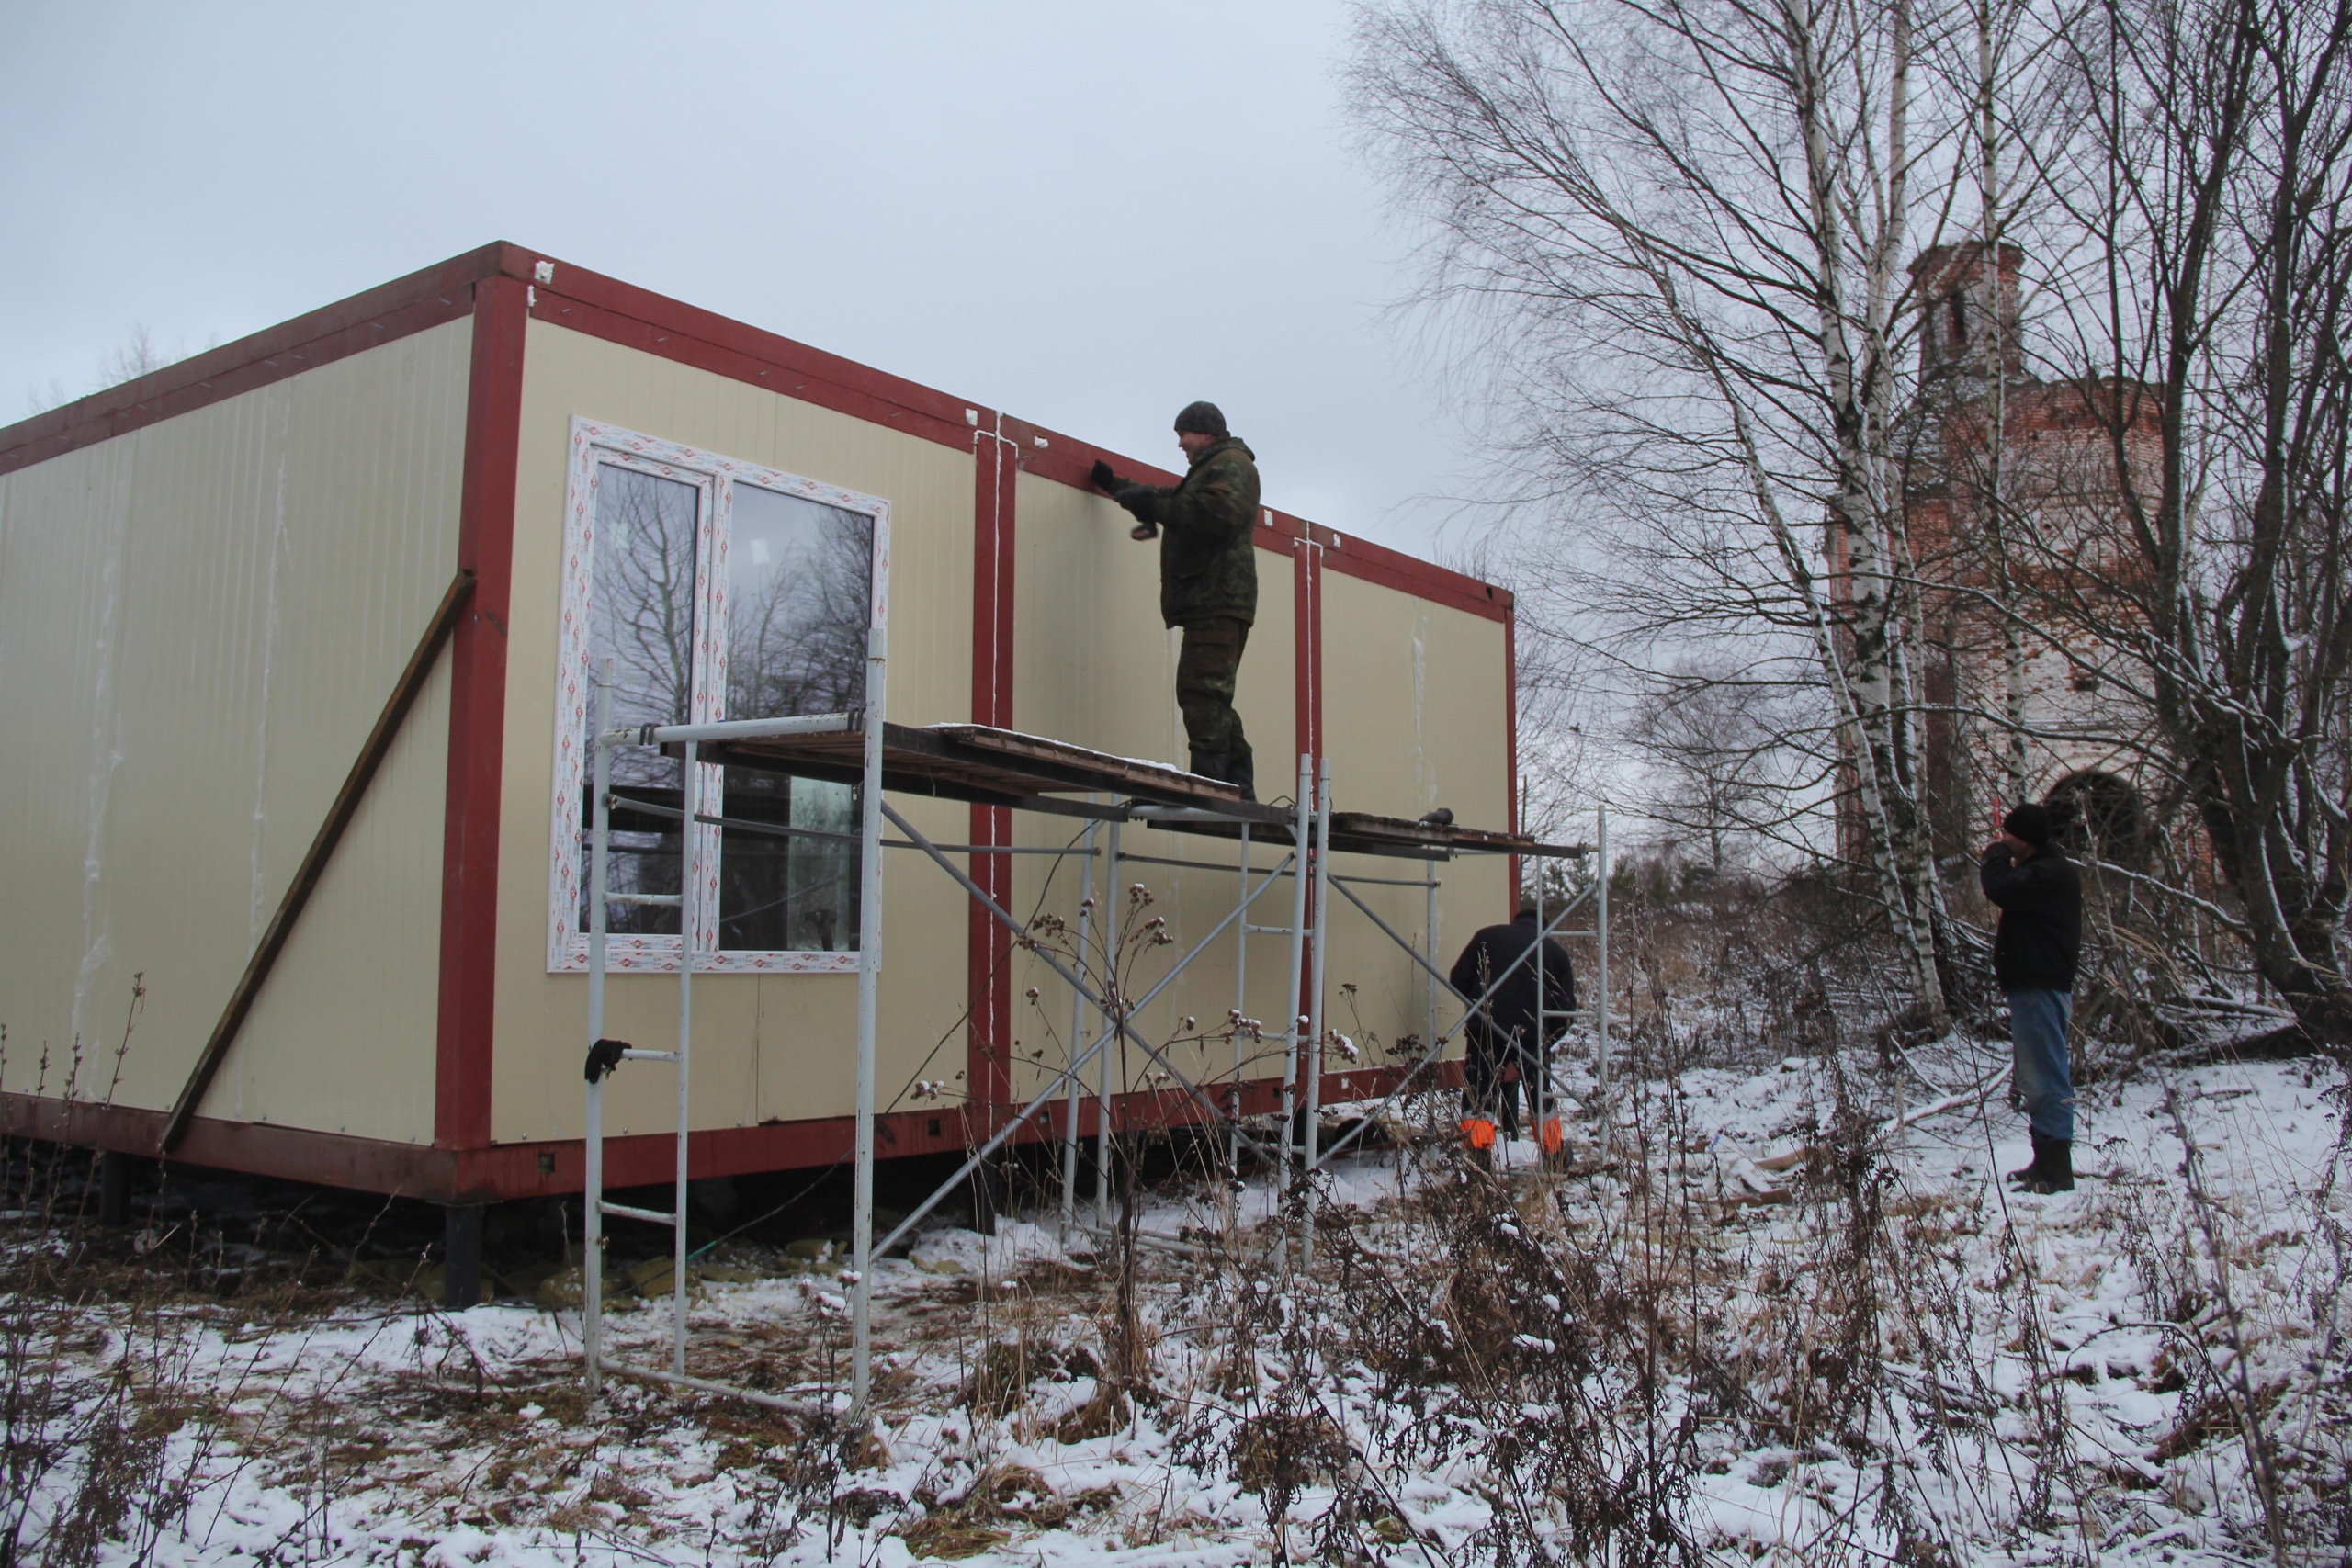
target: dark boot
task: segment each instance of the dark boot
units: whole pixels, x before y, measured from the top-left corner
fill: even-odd
[[[1254,755],[1245,750],[1227,759],[1227,779],[1238,786],[1243,801],[1253,802],[1257,800],[1254,791]]]
[[[2033,1156],[2029,1165],[2008,1173],[2007,1179],[2013,1185],[2024,1187],[2038,1179],[2047,1165],[2046,1141],[2039,1133],[2030,1134]]]
[[[1189,755],[1188,771],[1194,775],[1222,782],[1226,780],[1227,760],[1222,754],[1193,749]]]
[[[2075,1187],[2071,1164],[2071,1141],[2037,1139],[2040,1147],[2037,1156],[2038,1172],[2020,1185],[2025,1192],[2046,1195],[2070,1191]]]

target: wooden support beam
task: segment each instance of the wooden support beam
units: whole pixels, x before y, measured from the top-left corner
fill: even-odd
[[[473,588],[474,573],[461,568],[453,579],[355,761],[229,999],[174,1106],[159,1140],[159,1151],[166,1156],[177,1145],[286,942],[415,699],[419,695]]]

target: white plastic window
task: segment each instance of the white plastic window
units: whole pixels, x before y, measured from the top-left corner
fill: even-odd
[[[611,668],[614,724],[694,722],[848,711],[863,705],[866,634],[885,619],[888,555],[887,502],[584,419],[573,420],[567,497],[548,909],[549,968],[568,972],[587,966],[589,796],[597,671]],[[618,748],[613,755],[609,890],[679,894],[682,832],[694,832],[702,875],[680,906],[612,905],[608,911],[607,964],[614,969],[675,970],[683,929],[693,934],[697,969],[752,972],[854,970],[859,916],[856,786],[698,763],[698,816],[801,829],[788,837],[680,818],[683,763],[649,749]]]

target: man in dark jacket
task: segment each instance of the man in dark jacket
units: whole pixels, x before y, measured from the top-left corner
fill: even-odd
[[[1575,987],[1567,953],[1555,939],[1544,938],[1540,955],[1532,954],[1515,969],[1510,966],[1538,942],[1538,905],[1527,899],[1511,923],[1481,929],[1462,952],[1448,979],[1465,1000],[1474,1001],[1497,986],[1487,1007],[1470,1018],[1467,1032],[1464,1129],[1476,1147],[1498,1119],[1506,1136],[1517,1136],[1519,1085],[1524,1085],[1530,1114],[1547,1154],[1557,1154],[1561,1135],[1550,1106],[1547,1046],[1564,1031],[1563,1021],[1549,1021],[1547,1029],[1538,1030],[1539,962],[1544,1010],[1560,1014],[1575,1008]]]
[[[2033,1162],[2009,1178],[2028,1192],[2046,1193],[2072,1190],[2073,1096],[2066,1036],[2080,943],[2082,897],[2078,872],[2052,842],[2052,822],[2047,807],[2028,801],[2009,812],[2002,820],[2000,837],[1983,852],[1979,877],[1984,896],[2000,909],[1994,946],[1996,976],[2009,1002],[2016,1084],[2029,1114]]]
[[[1191,772],[1238,784],[1245,799],[1254,799],[1254,758],[1233,703],[1239,664],[1256,610],[1257,584],[1253,529],[1259,509],[1260,481],[1251,449],[1230,434],[1216,405],[1197,400],[1178,413],[1174,427],[1190,468],[1181,483],[1169,489],[1124,479],[1098,459],[1091,477],[1137,520],[1130,536],[1140,541],[1160,536],[1161,611],[1166,626],[1183,630],[1176,679],[1178,702],[1187,728]]]

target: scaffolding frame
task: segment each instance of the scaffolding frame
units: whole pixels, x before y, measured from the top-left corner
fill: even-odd
[[[611,726],[609,671],[599,679],[592,769],[582,1346],[589,1394],[613,1375],[806,1411],[816,1403],[687,1375],[693,984],[696,946],[692,897],[610,890],[611,757],[621,747],[662,749],[682,762],[681,810],[629,801],[628,810],[678,819],[682,891],[700,886],[705,826],[780,836],[841,840],[845,834],[706,814],[697,807],[697,765],[716,754],[729,763],[844,782],[847,746],[858,745],[860,905],[851,1264],[849,1416],[863,1419],[871,1400],[873,1266],[1056,1100],[1062,1101],[1060,1223],[1076,1227],[1078,1159],[1087,1068],[1095,1068],[1096,1157],[1092,1230],[1106,1228],[1113,1120],[1112,1053],[1139,1052],[1189,1100],[1201,1126],[1226,1129],[1229,1168],[1238,1176],[1245,1147],[1279,1169],[1286,1188],[1302,1196],[1315,1171],[1354,1142],[1399,1098],[1434,1086],[1424,1075],[1529,954],[1507,966],[1476,998],[1461,995],[1438,965],[1437,863],[1462,854],[1510,854],[1523,861],[1585,858],[1591,848],[1358,816],[1347,818],[1336,851],[1329,763],[1301,755],[1293,806],[1283,810],[1195,788],[1206,781],[1163,769],[1184,787],[1148,778],[1120,804],[1058,795],[1004,795],[1001,781],[925,792],[1087,819],[1082,846],[937,845],[888,801],[887,742],[920,737],[886,722],[887,634],[869,632],[865,707],[843,713],[678,725]],[[912,849],[931,861],[1071,991],[1072,1030],[1065,1062],[885,1237],[874,1236],[876,1007],[882,961],[882,850]],[[1123,827],[1128,823],[1239,840],[1235,865],[1130,854],[1124,861],[1232,872],[1239,880],[1234,908],[1137,998],[1121,997],[1116,985],[1116,897],[1103,915],[1109,983],[1098,987],[1027,936],[1027,928],[949,856],[1039,852],[1084,862],[1079,953],[1091,941],[1093,859],[1101,852],[1107,893],[1119,889]],[[1325,973],[1333,887],[1428,973],[1428,1032],[1419,1056],[1342,1137],[1320,1147]],[[604,1196],[604,1080],[625,1061],[663,1062],[676,1069],[673,1205],[668,1213],[616,1202]],[[608,909],[616,904],[680,908],[677,1045],[646,1050],[605,1036]],[[1136,1030],[1133,1021],[1231,930],[1238,948],[1234,1072],[1221,1099]],[[672,1232],[670,1366],[659,1370],[608,1356],[604,1320],[607,1216],[668,1226]],[[1270,1146],[1247,1123],[1239,1021],[1246,1004],[1248,946],[1252,936],[1282,936],[1289,948],[1278,1144]],[[1396,931],[1351,889],[1351,883],[1423,887],[1427,911],[1421,945]],[[1419,879],[1338,875],[1329,869],[1333,852],[1413,857],[1428,863]],[[1286,876],[1292,883],[1288,925],[1253,923],[1250,910]],[[1600,997],[1606,999],[1606,814],[1600,823],[1598,926]],[[1286,852],[1270,868],[1251,863],[1252,829],[1284,829]],[[802,742],[820,748],[814,759],[741,754],[738,746]],[[1312,1262],[1312,1202],[1300,1202],[1299,1258]],[[1435,1028],[1442,992],[1465,1010],[1451,1032]],[[1590,887],[1538,927],[1545,938],[1593,892]],[[1067,744],[993,732],[1063,756],[1082,755]],[[1608,1022],[1605,1005],[1594,1010],[1605,1082]]]

